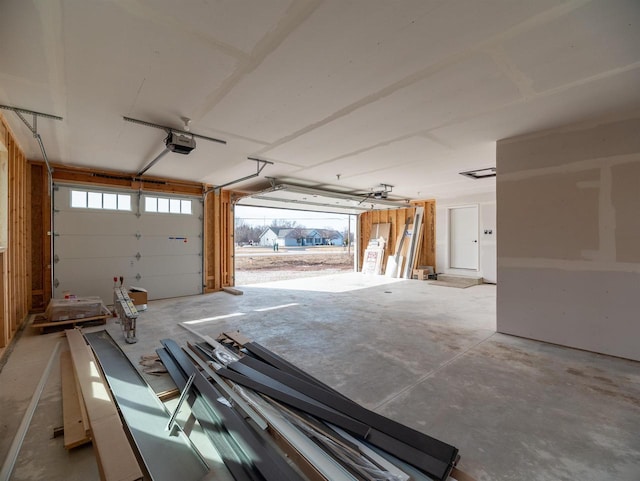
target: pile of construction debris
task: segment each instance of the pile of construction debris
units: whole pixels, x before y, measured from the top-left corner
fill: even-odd
[[[460,457],[455,447],[364,408],[259,344],[236,333],[224,333],[216,340],[203,335],[201,342],[181,347],[173,340],[163,340],[157,354],[182,394],[173,415],[166,409],[106,331],[99,331],[84,336],[93,350],[138,453],[149,480],[201,480],[208,468],[175,419],[181,403],[187,402],[193,415],[224,463],[233,480],[380,481],[437,480],[456,479],[460,481],[472,479],[454,467]],[[76,344],[78,334],[71,334]],[[89,412],[89,422],[93,430],[93,423]],[[105,450],[97,446],[100,455]]]

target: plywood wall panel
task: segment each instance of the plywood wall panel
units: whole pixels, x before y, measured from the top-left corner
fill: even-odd
[[[367,246],[373,224],[386,223],[391,223],[391,232],[382,265],[385,266],[388,256],[394,254],[397,247],[397,236],[403,232],[407,218],[412,218],[415,213],[415,207],[424,207],[425,211],[422,237],[417,255],[417,265],[430,265],[435,267],[435,200],[427,200],[411,202],[412,207],[404,209],[370,211],[359,215],[359,249],[358,270],[361,270],[364,252]]]
[[[416,265],[421,266],[433,266],[436,270],[436,233],[435,229],[436,221],[436,207],[434,199],[433,200],[419,201],[412,202],[413,205],[424,207],[424,214],[422,231],[421,236],[420,248],[417,254],[417,261]]]

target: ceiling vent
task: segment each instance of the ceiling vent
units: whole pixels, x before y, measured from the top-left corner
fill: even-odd
[[[492,177],[496,177],[496,167],[487,168],[461,172],[459,174],[473,179],[479,179]]]
[[[167,149],[173,152],[185,155],[190,153],[196,146],[195,140],[192,136],[170,131],[165,141]]]

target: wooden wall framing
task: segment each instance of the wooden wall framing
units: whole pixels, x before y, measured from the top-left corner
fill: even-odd
[[[358,265],[358,271],[362,269],[364,253],[369,240],[372,224],[391,223],[391,230],[389,238],[389,244],[385,248],[385,254],[382,265],[386,267],[386,262],[389,255],[394,253],[396,249],[396,238],[403,231],[407,217],[412,218],[415,212],[415,207],[425,207],[424,220],[421,241],[417,254],[418,255],[416,265],[426,265],[433,266],[436,270],[436,258],[435,249],[436,243],[435,220],[436,212],[434,200],[411,201],[412,207],[392,210],[374,210],[360,214],[358,223],[359,233],[359,241],[358,250],[359,254]]]
[[[31,217],[30,221],[31,237],[31,310],[37,312],[44,311],[50,298],[51,288],[51,270],[50,225],[51,198],[49,194],[48,176],[45,164],[29,162],[31,188],[30,209]]]
[[[205,257],[205,281],[204,292],[211,292],[234,285],[234,222],[231,192],[227,191],[218,192],[214,191],[208,194],[205,201],[205,214],[204,235],[206,248]]]
[[[3,115],[0,113],[0,147],[2,158],[2,176],[6,176],[6,190],[1,194],[6,196],[6,213],[2,217],[7,229],[6,245],[0,246],[0,349],[6,347],[28,314],[30,306],[30,279],[31,273],[30,246],[30,173],[24,153],[17,143],[13,134]]]
[[[0,138],[7,147],[8,156],[9,208],[9,234],[8,245],[0,250],[0,348],[8,342],[29,311],[43,311],[51,297],[50,254],[50,197],[46,167],[40,162],[27,162],[3,117],[0,115]],[[234,230],[233,195],[231,191],[211,192],[206,195],[204,206],[204,267],[203,282],[204,292],[214,292],[234,285]],[[211,185],[151,177],[135,178],[129,173],[99,171],[53,164],[53,182],[75,183],[188,195],[202,195]],[[411,202],[412,207],[404,209],[366,212],[359,216],[359,270],[372,225],[376,223],[391,223],[390,243],[387,247],[384,261],[395,249],[396,239],[408,216],[413,216],[416,205],[425,207],[425,220],[417,265],[435,265],[435,200]]]

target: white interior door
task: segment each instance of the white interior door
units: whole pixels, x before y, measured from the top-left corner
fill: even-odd
[[[70,186],[58,185],[54,192],[54,297],[61,298],[67,292],[79,296],[99,296],[107,306],[113,302],[113,278],[123,276],[125,286],[139,286],[148,290],[149,300],[202,293],[202,203],[199,198],[173,198],[184,208],[188,205],[188,213],[175,212],[168,196],[154,196],[166,200],[167,210],[163,208],[150,211],[145,208],[145,197],[133,191],[109,191],[90,186]],[[86,192],[85,207],[78,207],[82,202],[82,192]],[[75,207],[72,198],[75,194],[77,198]]]
[[[463,269],[478,270],[478,206],[468,206],[464,207],[451,208],[449,211],[450,239],[450,268]]]

